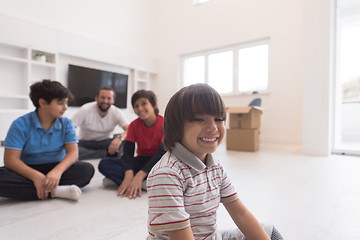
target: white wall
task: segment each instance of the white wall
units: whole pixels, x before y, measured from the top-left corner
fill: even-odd
[[[132,0],[38,0],[0,0],[0,13],[1,13],[44,26],[76,35],[82,37],[118,47],[124,50],[140,53],[146,55],[153,56],[157,54],[157,43],[153,36],[157,34],[157,18],[155,9],[159,8],[156,1]]]
[[[164,110],[165,104],[169,98],[180,86],[178,75],[179,69],[179,56],[183,54],[239,43],[270,37],[270,71],[269,75],[270,87],[270,94],[261,95],[264,111],[262,116],[261,139],[267,142],[294,143],[300,144],[302,133],[302,98],[303,60],[303,0],[269,0],[265,1],[261,0],[246,1],[242,0],[214,0],[196,7],[192,5],[190,1],[171,1],[163,0],[160,18],[160,29],[159,42],[161,47],[159,53],[160,59],[159,84],[156,89],[160,96],[161,102],[160,110]],[[243,96],[223,97],[227,106],[247,105],[255,96],[244,95]]]
[[[333,93],[333,57],[333,43],[334,5],[335,1],[323,0],[311,1],[313,0],[304,0],[304,54],[303,105],[303,114],[302,122],[303,126],[302,143],[302,152],[306,154],[319,155],[328,155],[331,151],[331,146],[332,110],[331,106]]]

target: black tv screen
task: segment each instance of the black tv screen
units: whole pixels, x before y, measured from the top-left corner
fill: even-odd
[[[106,71],[77,66],[69,64],[68,79],[68,87],[71,92],[74,96],[73,100],[69,101],[68,106],[81,106],[84,104],[95,100],[95,96],[98,89],[102,87],[110,87],[115,90],[116,96],[114,105],[120,108],[126,108],[127,106],[128,75]]]

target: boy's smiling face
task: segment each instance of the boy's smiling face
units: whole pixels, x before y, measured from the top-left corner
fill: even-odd
[[[194,120],[185,122],[184,125],[184,132],[183,137],[181,143],[190,151],[197,157],[204,162],[207,154],[215,151],[222,141],[224,137],[225,131],[224,119],[212,116],[206,115],[196,115]]]
[[[144,121],[155,116],[155,112],[154,108],[151,104],[147,98],[139,98],[139,99],[135,101],[134,106],[133,106],[135,114],[142,120]]]

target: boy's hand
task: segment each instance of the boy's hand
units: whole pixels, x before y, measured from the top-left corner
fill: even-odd
[[[141,197],[141,193],[142,191],[141,187],[143,179],[137,175],[136,175],[131,182],[128,187],[126,192],[125,196],[129,198],[129,199],[136,198],[136,197],[138,193],[140,198]]]
[[[125,196],[128,190],[128,186],[130,185],[131,181],[132,180],[127,180],[125,177],[121,184],[118,188],[117,190],[117,194],[118,196],[123,195]]]
[[[118,196],[126,194],[127,190],[128,191],[127,189],[131,182],[134,176],[133,171],[131,170],[127,170],[126,172],[125,170],[125,175],[123,180],[121,184],[117,190],[117,194]]]
[[[46,176],[40,173],[39,174],[33,181],[33,183],[36,189],[37,197],[42,200],[44,200],[48,198],[48,191],[46,191],[44,183],[45,183]]]
[[[117,195],[124,195],[124,196],[129,198],[130,199],[136,198],[139,193],[139,197],[141,197],[142,189],[141,190],[142,183],[144,179],[147,175],[147,173],[141,170],[134,176],[136,177],[133,176],[133,172],[134,171],[130,170],[125,172],[125,176],[123,181],[119,187],[117,191]]]
[[[129,199],[136,198],[139,193],[139,197],[141,197],[142,189],[142,183],[145,178],[146,178],[147,174],[147,172],[141,170],[137,172],[135,176],[130,183],[127,188],[125,196],[129,198]]]
[[[47,192],[51,192],[52,197],[53,197],[53,193],[54,189],[58,186],[62,175],[62,172],[55,169],[54,169],[47,173],[44,184],[44,186]]]

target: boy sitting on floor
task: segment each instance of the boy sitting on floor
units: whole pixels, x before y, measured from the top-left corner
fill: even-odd
[[[35,200],[39,199],[44,200],[50,198],[61,198],[77,200],[81,194],[81,188],[89,183],[94,174],[94,168],[91,164],[84,162],[77,162],[78,158],[78,150],[76,133],[71,121],[63,115],[67,108],[67,99],[72,97],[70,91],[58,82],[47,80],[33,84],[30,88],[30,97],[36,109],[36,110],[20,117],[13,122],[7,134],[4,144],[5,149],[4,156],[4,163],[5,167],[0,167],[0,197],[4,197],[25,200]]]

